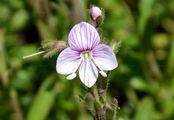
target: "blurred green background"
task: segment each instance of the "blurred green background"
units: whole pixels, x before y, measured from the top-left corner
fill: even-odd
[[[113,45],[120,46],[118,41],[121,41],[121,47],[115,52],[119,63],[119,67],[111,72],[110,78],[110,82],[108,90],[108,98],[112,98],[117,97],[120,109],[118,111],[117,116],[118,120],[174,120],[174,0],[0,0],[0,120],[92,120],[90,113],[86,110],[86,106],[79,100],[79,95],[84,95],[86,91],[78,78],[71,81],[66,80],[65,76],[59,75],[55,71],[56,60],[59,53],[48,59],[44,59],[40,56],[36,56],[28,59],[22,59],[22,56],[37,52],[41,46],[42,40],[63,40],[67,42],[68,33],[74,24],[80,21],[90,21],[88,12],[91,5],[95,4],[105,10],[105,20],[100,30],[102,41],[109,44],[113,47]]]

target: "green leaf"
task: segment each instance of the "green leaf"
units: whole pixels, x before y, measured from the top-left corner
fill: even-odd
[[[153,111],[154,107],[153,108],[154,104],[152,100],[153,99],[148,98],[144,98],[138,105],[138,107],[135,115],[135,119],[133,120],[152,120],[153,113],[154,109]]]
[[[151,9],[153,9],[153,5],[155,0],[140,0],[139,3],[139,13],[138,26],[140,34],[144,34],[143,33],[145,30],[146,25],[149,18],[153,10]]]
[[[142,78],[138,77],[134,77],[132,78],[131,79],[130,84],[132,87],[133,88],[139,90],[146,90],[148,86],[144,81]]]
[[[10,30],[13,31],[18,31],[22,30],[27,26],[29,19],[29,15],[26,10],[20,10],[16,12],[12,17],[10,23]]]
[[[170,52],[167,63],[167,72],[169,76],[171,74],[172,76],[174,69],[174,41],[172,41],[171,45]]]
[[[54,84],[54,78],[55,77],[51,76],[47,78],[42,85],[39,90],[39,91],[36,96],[30,109],[27,116],[27,120],[46,120],[48,113],[49,115],[50,110],[52,107],[53,106],[56,95],[56,84]]]

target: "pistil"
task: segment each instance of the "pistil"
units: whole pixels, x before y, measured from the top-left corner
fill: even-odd
[[[84,59],[91,59],[92,54],[91,56],[92,53],[89,51],[83,51],[85,52],[81,52],[81,57]]]

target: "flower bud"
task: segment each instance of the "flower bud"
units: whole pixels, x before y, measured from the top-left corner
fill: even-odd
[[[102,11],[99,7],[95,6],[92,6],[90,10],[90,15],[92,19],[92,20],[96,21],[97,18],[102,16]]]

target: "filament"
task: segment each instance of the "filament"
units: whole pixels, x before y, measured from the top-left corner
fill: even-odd
[[[100,66],[93,57],[91,57],[94,63],[98,68],[100,71],[99,72],[103,77],[107,77],[106,71],[105,73]]]
[[[82,57],[79,62],[78,63],[78,64],[74,69],[72,73],[66,77],[68,80],[72,80],[73,79],[77,76],[76,72],[78,69],[82,61]]]

